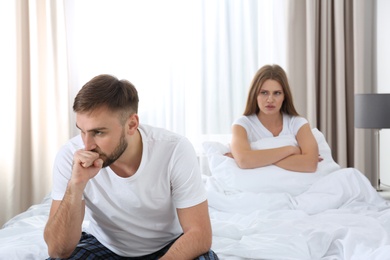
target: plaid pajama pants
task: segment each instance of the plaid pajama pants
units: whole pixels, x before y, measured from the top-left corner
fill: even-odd
[[[152,254],[140,257],[122,257],[114,253],[104,246],[93,236],[84,232],[83,232],[79,243],[74,251],[71,256],[66,259],[73,260],[85,259],[90,260],[155,260],[164,255],[169,249],[176,239],[160,250]],[[218,256],[211,250],[209,252],[196,258],[195,260],[219,260]],[[59,258],[49,258],[46,260],[59,260]]]

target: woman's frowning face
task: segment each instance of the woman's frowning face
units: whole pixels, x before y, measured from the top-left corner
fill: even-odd
[[[263,84],[257,97],[257,101],[259,109],[260,109],[260,113],[267,114],[265,115],[279,114],[284,100],[284,95],[283,88],[279,82],[275,80],[269,79],[263,83]]]

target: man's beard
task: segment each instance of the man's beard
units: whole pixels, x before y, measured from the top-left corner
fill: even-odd
[[[99,153],[99,157],[103,160],[103,163],[102,168],[109,166],[117,160],[124,152],[127,149],[128,145],[127,141],[126,141],[124,133],[122,133],[118,146],[115,149],[110,155],[108,155],[100,151],[96,150],[94,151],[98,153]]]

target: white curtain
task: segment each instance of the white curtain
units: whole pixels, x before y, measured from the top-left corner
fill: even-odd
[[[0,168],[0,225],[16,214],[26,209],[33,203],[39,202],[50,189],[52,164],[56,152],[69,136],[69,125],[67,99],[68,95],[67,80],[67,70],[63,7],[62,2],[40,0],[34,1],[19,0],[15,1],[0,1],[0,21],[2,28],[1,54],[2,90],[0,97],[0,110],[2,114],[2,122],[0,130],[2,141]]]
[[[222,134],[229,133],[233,120],[242,114],[245,106],[249,85],[256,71],[262,66],[269,63],[276,63],[284,67],[285,63],[286,37],[286,1],[211,1],[203,0],[203,33],[202,38],[203,46],[202,83],[201,81],[202,95],[199,102],[203,105],[199,107],[201,114],[201,119],[197,125],[202,125],[201,134],[208,133]]]
[[[285,34],[286,0],[248,0],[244,1],[226,0],[204,1],[194,0],[149,0],[137,1],[115,0],[17,0],[13,1],[0,1],[0,20],[2,28],[1,55],[0,63],[3,75],[0,108],[3,122],[0,133],[3,138],[3,146],[0,159],[0,225],[16,214],[39,202],[51,189],[51,178],[52,164],[57,151],[68,138],[77,134],[72,106],[74,97],[83,84],[98,74],[106,73],[130,80],[138,88],[140,99],[139,113],[141,122],[166,128],[186,136],[194,142],[202,134],[214,134],[229,133],[232,121],[242,114],[250,81],[258,68],[267,63],[285,64]]]
[[[3,40],[0,43],[0,54],[1,58],[0,65],[2,80],[1,92],[8,94],[0,95],[0,109],[2,124],[1,122],[0,133],[2,137],[2,149],[0,149],[0,197],[0,208],[2,209],[0,215],[0,225],[20,209],[19,204],[14,211],[11,203],[7,203],[15,196],[13,190],[15,190],[14,183],[15,150],[16,150],[15,142],[16,136],[16,97],[17,93],[16,58],[16,38],[15,9],[16,11],[15,2],[11,1],[0,1],[0,21]],[[10,13],[10,10],[15,11]],[[4,26],[6,24],[9,26]]]
[[[285,35],[283,19],[285,12],[285,1],[237,1],[229,0],[209,1],[155,0],[135,1],[115,0],[117,1],[74,0],[66,2],[70,72],[71,87],[75,89],[74,94],[87,81],[97,74],[106,73],[130,80],[138,89],[140,98],[139,114],[141,122],[166,128],[193,139],[203,134],[229,133],[232,121],[243,112],[248,88],[255,71],[266,63],[284,63]]]

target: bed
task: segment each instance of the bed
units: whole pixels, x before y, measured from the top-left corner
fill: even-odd
[[[208,195],[210,215],[213,231],[213,249],[221,259],[237,260],[242,259],[348,259],[377,260],[390,259],[390,203],[381,197],[362,173],[353,168],[342,168],[333,160],[330,149],[324,137],[320,131],[313,129],[313,133],[319,145],[320,153],[324,160],[320,163],[316,173],[310,174],[285,171],[275,166],[268,166],[257,169],[243,170],[237,167],[233,159],[222,155],[229,150],[229,136],[215,136],[202,139],[202,150],[199,154],[199,160],[202,172],[202,176]],[[43,230],[50,208],[50,193],[39,204],[31,206],[28,210],[7,221],[0,231],[0,259],[44,259],[49,256],[43,238]],[[266,148],[289,144],[294,141],[281,138],[280,140],[251,144],[255,148]]]

